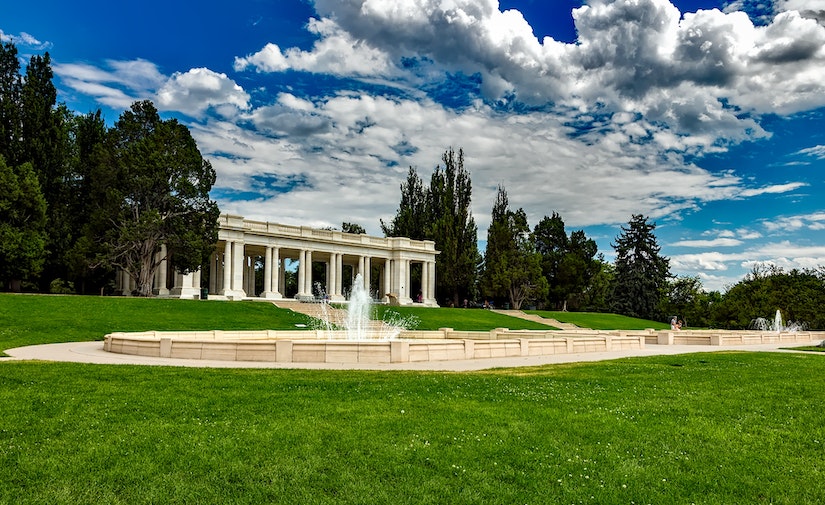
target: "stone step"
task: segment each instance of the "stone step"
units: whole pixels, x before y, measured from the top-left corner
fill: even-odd
[[[501,314],[541,323],[561,329],[578,329],[579,327],[573,324],[561,322],[555,319],[549,318],[545,318],[535,314],[528,314],[520,310],[505,310],[495,309],[492,311]]]

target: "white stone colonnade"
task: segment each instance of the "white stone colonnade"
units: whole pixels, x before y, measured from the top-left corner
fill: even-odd
[[[318,283],[331,301],[344,301],[344,269],[349,266],[352,284],[356,275],[361,274],[365,287],[376,286],[371,295],[386,302],[393,296],[403,305],[419,302],[428,306],[437,306],[435,295],[435,258],[438,253],[432,241],[420,241],[399,237],[384,238],[297,226],[246,220],[242,216],[220,215],[218,243],[210,259],[208,290],[210,298],[236,300],[253,298],[280,299],[285,298],[286,262],[297,263],[297,299],[309,299],[318,295]],[[183,275],[167,272],[166,263],[162,262],[155,279],[155,293],[159,296],[195,298],[201,294],[201,276],[199,271]],[[256,294],[255,263],[259,257],[263,264],[263,290]],[[118,280],[119,291],[128,295],[134,287],[127,275],[119,275]],[[324,275],[319,279],[313,279],[313,263],[324,264]],[[413,292],[411,272],[416,268],[420,273],[419,289]],[[158,253],[165,257],[165,249]],[[378,278],[372,279],[373,270]]]

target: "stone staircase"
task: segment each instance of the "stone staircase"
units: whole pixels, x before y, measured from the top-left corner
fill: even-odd
[[[346,329],[348,314],[347,309],[337,308],[334,305],[326,304],[326,306],[320,302],[303,302],[296,300],[279,300],[271,302],[277,307],[291,310],[295,312],[304,314],[319,320],[324,321],[333,326],[336,326],[342,329]],[[380,331],[384,326],[383,321],[371,321],[364,327],[365,331]]]
[[[337,321],[341,321],[346,319],[347,310],[336,308],[328,303],[325,307],[320,303],[303,302],[296,300],[278,300],[271,302],[277,307],[291,310],[295,312],[304,314],[311,317],[333,323]]]
[[[579,327],[573,324],[561,322],[555,319],[549,318],[545,318],[535,314],[528,314],[520,310],[504,310],[494,309],[493,312],[505,315],[535,322],[555,327],[560,329],[567,330],[579,329]]]

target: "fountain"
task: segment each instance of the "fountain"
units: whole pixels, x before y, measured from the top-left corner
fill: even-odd
[[[402,331],[408,330],[417,326],[419,320],[414,316],[405,317],[394,311],[385,311],[382,319],[373,319],[373,300],[364,284],[362,274],[357,274],[348,300],[344,305],[344,309],[337,309],[330,306],[325,291],[320,283],[315,283],[315,291],[319,294],[318,326],[314,329],[323,330],[330,340],[347,340],[351,341],[368,340],[391,340],[399,337]]]
[[[346,323],[347,335],[347,340],[362,340],[375,335],[368,335],[368,330],[371,325],[371,316],[372,300],[367,289],[365,287],[360,273],[356,275],[347,310],[347,319]]]
[[[796,332],[804,330],[804,324],[795,322],[784,323],[781,312],[778,308],[772,321],[762,317],[759,317],[751,321],[749,328],[761,331],[781,333],[784,332]]]

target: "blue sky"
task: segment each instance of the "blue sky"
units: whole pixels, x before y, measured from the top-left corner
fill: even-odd
[[[473,184],[473,213],[484,241],[497,186],[506,187],[512,208],[524,207],[532,225],[553,212],[560,212],[570,231],[583,228],[609,260],[614,256],[610,243],[634,213],[645,214],[657,223],[657,236],[675,274],[699,276],[707,289],[721,289],[738,281],[758,263],[772,263],[787,268],[814,268],[825,263],[825,0],[658,1],[654,0],[238,0],[234,2],[60,2],[48,0],[32,6],[16,1],[0,13],[0,38],[15,42],[23,58],[50,51],[60,99],[80,114],[101,108],[110,124],[135,100],[152,99],[164,115],[184,121],[219,175],[213,194],[223,211],[261,220],[316,226],[340,226],[342,221],[359,222],[372,234],[380,234],[379,219],[391,219],[399,203],[399,186],[412,165],[426,181],[448,147],[463,148]]]

